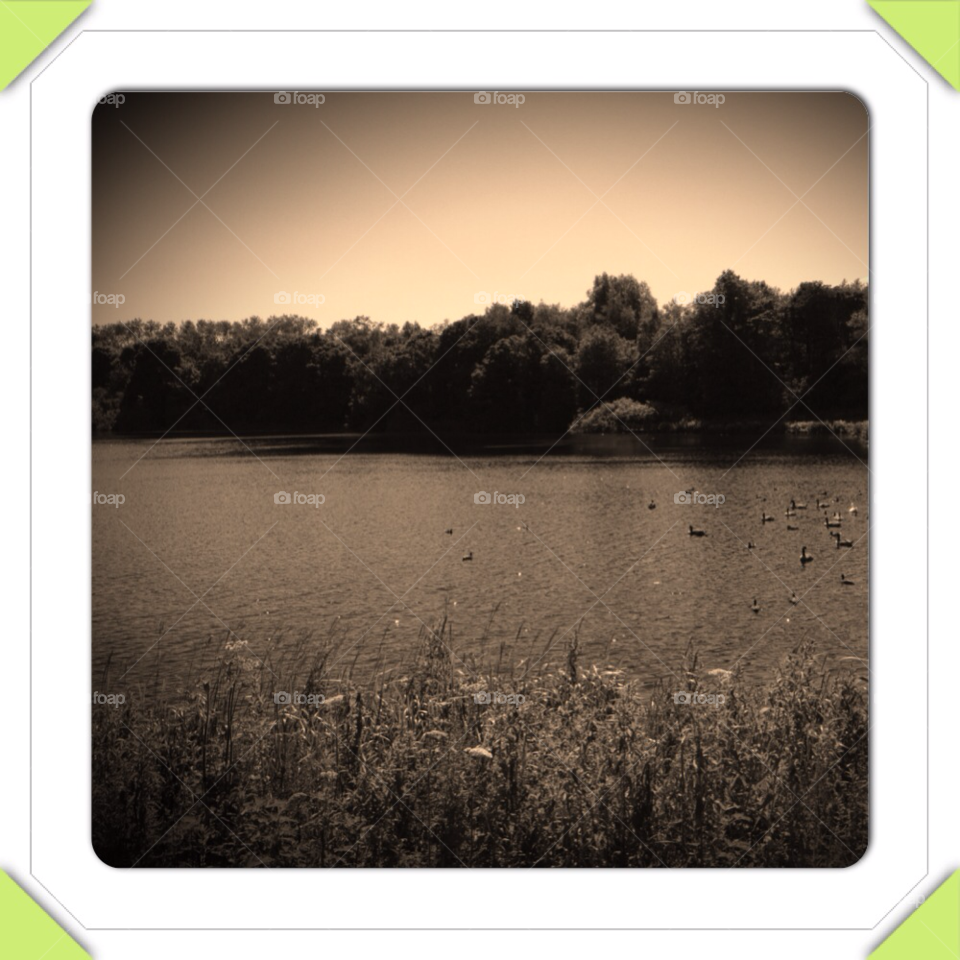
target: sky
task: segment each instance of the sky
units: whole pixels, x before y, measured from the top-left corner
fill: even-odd
[[[676,102],[675,92],[523,92],[511,102],[477,101],[476,92],[325,92],[280,102],[270,93],[125,93],[122,102],[100,104],[93,113],[92,282],[94,324],[128,320],[238,320],[294,313],[313,319],[322,327],[363,314],[378,322],[430,326],[477,312],[498,296],[571,306],[584,300],[596,274],[630,274],[648,283],[658,302],[707,290],[725,268],[786,291],[809,279],[831,283],[868,277],[868,116],[862,102],[847,93],[723,93],[723,103]]]

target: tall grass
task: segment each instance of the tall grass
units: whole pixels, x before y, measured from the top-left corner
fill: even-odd
[[[673,675],[645,691],[618,671],[581,666],[576,636],[556,668],[528,661],[506,669],[502,648],[473,657],[453,650],[452,632],[446,622],[422,632],[416,657],[404,670],[380,671],[372,682],[355,682],[333,643],[257,659],[242,640],[228,642],[183,696],[129,694],[121,707],[93,707],[93,843],[100,858],[114,866],[845,866],[856,862],[867,846],[867,693],[864,678],[827,669],[806,643],[786,658],[774,680],[750,684],[738,672],[705,671],[692,647]],[[482,692],[510,694],[518,703],[476,702]],[[300,692],[303,703],[275,703],[278,691]],[[676,693],[723,703],[677,703]],[[100,690],[111,689],[106,672]]]

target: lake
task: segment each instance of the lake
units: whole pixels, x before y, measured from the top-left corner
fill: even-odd
[[[457,658],[482,651],[486,663],[560,665],[576,631],[583,665],[598,663],[649,684],[671,675],[692,640],[706,669],[742,667],[747,677],[768,678],[781,658],[806,636],[836,663],[866,671],[868,603],[868,483],[865,448],[855,441],[805,437],[769,438],[749,449],[757,437],[569,438],[549,451],[550,441],[507,441],[459,453],[401,452],[382,440],[351,449],[343,438],[266,438],[227,440],[109,440],[93,444],[93,489],[102,495],[123,494],[123,505],[92,505],[93,674],[95,685],[109,654],[113,678],[129,669],[121,684],[176,685],[216,654],[232,630],[257,656],[273,645],[320,644],[337,637],[339,666],[359,677],[408,663],[422,628],[445,616],[452,627]],[[843,518],[840,533],[855,546],[838,549],[816,501],[821,497]],[[676,504],[675,495],[689,489],[723,503]],[[512,502],[476,503],[479,492],[504,495]],[[784,516],[791,499],[808,504],[793,519]],[[803,566],[798,559],[804,545],[815,560]],[[303,501],[276,504],[280,491]],[[707,536],[689,536],[690,524]]]

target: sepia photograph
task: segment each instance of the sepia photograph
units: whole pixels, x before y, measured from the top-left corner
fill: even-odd
[[[850,92],[468,90],[385,92],[288,89],[244,92],[109,92],[92,111],[91,410],[91,620],[92,844],[111,867],[851,867],[866,853],[869,836],[869,112]]]

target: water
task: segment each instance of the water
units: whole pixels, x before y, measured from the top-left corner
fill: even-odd
[[[542,457],[551,441],[466,451],[460,455],[370,451],[362,444],[345,456],[346,442],[279,438],[237,441],[116,441],[94,444],[93,487],[100,493],[124,493],[123,506],[93,506],[93,667],[96,680],[109,653],[113,677],[129,669],[123,683],[180,682],[233,631],[255,654],[308,633],[317,644],[334,631],[357,675],[408,661],[421,628],[447,615],[459,654],[483,648],[489,664],[504,643],[504,664],[540,657],[552,633],[557,635],[544,663],[560,663],[577,628],[584,662],[615,666],[645,683],[671,676],[690,641],[695,641],[706,669],[742,667],[748,677],[767,678],[783,655],[806,636],[824,653],[863,672],[867,650],[867,452],[852,442],[794,439],[761,443],[740,460],[755,438],[647,440],[656,456],[632,437],[567,441]],[[837,549],[815,504],[825,490],[829,514],[842,513],[842,537],[856,542],[852,549]],[[720,507],[675,504],[674,494],[689,488],[726,498]],[[322,506],[274,504],[276,492],[324,495]],[[521,506],[474,503],[477,492],[524,495]],[[784,516],[791,497],[809,507],[790,520]],[[816,559],[804,567],[798,560],[803,545]],[[704,538],[688,536],[689,523],[707,532]],[[776,521],[761,523],[762,510]],[[841,585],[841,572],[855,584]]]

